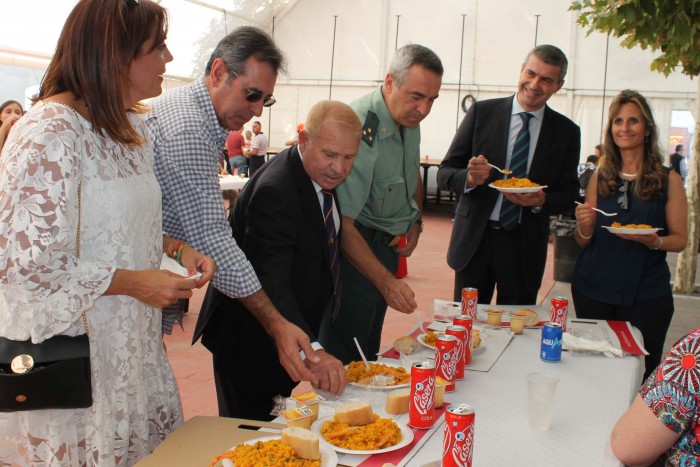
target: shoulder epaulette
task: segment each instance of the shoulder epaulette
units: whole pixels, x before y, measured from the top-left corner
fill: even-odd
[[[366,143],[371,147],[376,139],[379,121],[379,119],[375,113],[368,109],[366,119],[363,126],[363,133],[362,140]]]

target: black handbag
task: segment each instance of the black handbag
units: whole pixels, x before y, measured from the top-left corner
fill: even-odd
[[[16,341],[0,337],[0,412],[9,412],[50,409],[86,408],[92,405],[91,375],[88,321],[84,310],[82,316],[85,334],[77,336],[56,335],[38,344],[28,341]],[[76,247],[76,256],[80,257],[81,183],[78,188],[78,210],[79,214]]]
[[[35,344],[30,341],[15,341],[0,337],[0,412],[9,412],[58,408],[86,408],[92,405],[90,354],[88,336],[84,334],[76,337],[60,335],[52,337],[39,344]]]

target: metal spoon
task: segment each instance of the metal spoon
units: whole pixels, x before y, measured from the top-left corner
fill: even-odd
[[[615,216],[618,214],[616,213],[609,213],[596,208],[590,207],[589,208],[602,214],[609,217]],[[575,201],[576,204],[580,205],[584,204],[577,201]]]
[[[488,165],[502,173],[506,175],[507,175],[514,173],[510,170],[501,169],[498,167],[494,165],[489,163]]]

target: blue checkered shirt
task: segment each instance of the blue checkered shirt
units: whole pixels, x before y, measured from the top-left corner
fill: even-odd
[[[223,149],[229,131],[220,125],[204,81],[201,79],[189,85],[170,90],[151,102],[151,110],[146,119],[155,159],[155,172],[163,194],[163,229],[170,237],[185,241],[201,252],[214,258],[217,264],[217,272],[212,283],[216,288],[230,297],[246,297],[259,290],[261,286],[251,265],[232,237],[219,184],[217,161]],[[171,318],[164,309],[164,330],[172,326]]]

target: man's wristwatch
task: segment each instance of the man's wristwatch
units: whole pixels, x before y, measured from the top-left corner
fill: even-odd
[[[531,208],[531,212],[534,214],[538,214],[543,211],[543,206],[536,206]]]
[[[424,231],[424,222],[423,222],[421,217],[419,217],[415,223],[416,224],[418,225],[421,233]]]

